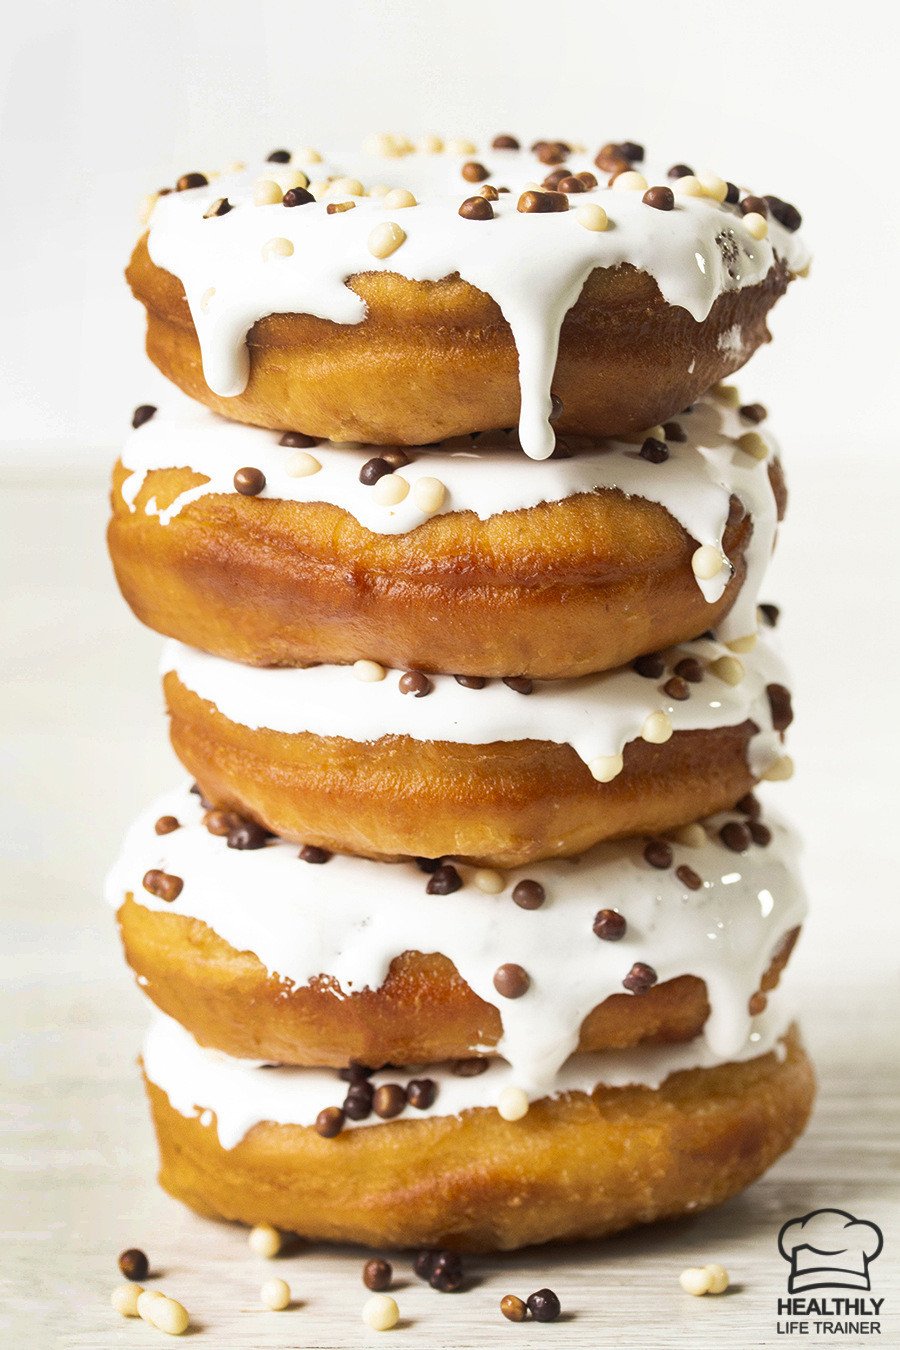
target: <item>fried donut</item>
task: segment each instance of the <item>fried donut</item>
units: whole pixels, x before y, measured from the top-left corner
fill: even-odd
[[[354,678],[356,667],[257,670],[211,657],[175,643],[167,643],[162,664],[173,748],[211,803],[253,819],[285,839],[380,859],[453,857],[504,868],[546,857],[578,854],[603,839],[655,833],[731,807],[764,774],[785,774],[781,737],[791,717],[784,670],[766,641],[740,659],[709,638],[673,649],[649,669],[650,679],[628,669],[566,681],[511,686],[494,680],[481,689],[465,688],[450,676],[432,676],[425,698],[404,693],[404,676],[365,664],[359,674],[384,677],[372,684]],[[701,680],[692,684],[673,673],[679,666]]]
[[[575,198],[544,198],[520,189],[545,172],[536,155],[486,153],[485,168],[501,174],[510,190],[491,201],[492,221],[462,218],[459,203],[472,193],[458,158],[413,154],[393,161],[329,156],[316,168],[322,179],[302,203],[270,186],[290,171],[268,164],[159,198],[125,275],[148,314],[147,355],[185,392],[233,420],[327,438],[387,444],[424,444],[455,435],[519,425],[523,449],[537,459],[552,453],[551,388],[559,401],[559,431],[603,436],[652,426],[679,412],[707,388],[739,368],[768,337],[767,312],[810,259],[798,235],[774,217],[749,219],[738,204],[688,194],[676,181],[674,210],[656,211],[638,192],[592,187]],[[391,180],[417,199],[405,209],[360,191]],[[601,206],[614,229],[585,228],[585,205]],[[269,184],[271,205],[254,205],[260,179]],[[571,173],[590,170],[587,157],[571,156]],[[340,198],[353,208],[330,213]]]
[[[700,1211],[728,1199],[762,1174],[800,1135],[809,1116],[815,1089],[813,1072],[793,1027],[779,1040],[764,1016],[758,1020],[758,1041],[731,1062],[718,1064],[694,1045],[574,1057],[563,1072],[554,1093],[533,1101],[523,1119],[504,1120],[495,1105],[510,1074],[498,1060],[480,1077],[458,1080],[442,1070],[427,1072],[437,1091],[432,1106],[420,1112],[407,1105],[402,1118],[345,1128],[334,1138],[323,1138],[312,1126],[320,1109],[338,1103],[347,1087],[325,1071],[252,1068],[200,1049],[174,1021],[162,1019],[145,1042],[143,1064],[161,1155],[160,1183],[169,1193],[203,1215],[254,1224],[264,1222],[313,1240],[352,1242],[378,1247],[448,1246],[461,1251],[508,1250],[531,1244],[603,1237],[633,1225]],[[373,1082],[403,1081],[409,1074],[387,1071]]]
[[[660,870],[645,859],[645,840],[600,846],[577,862],[555,861],[487,880],[495,893],[479,890],[481,875],[460,867],[450,894],[426,894],[429,877],[410,862],[393,866],[340,856],[307,864],[290,844],[274,840],[254,851],[229,848],[215,812],[208,832],[199,798],[184,787],[161,797],[133,826],[108,883],[107,898],[116,909],[126,956],[146,995],[201,1043],[231,1056],[310,1066],[407,1064],[501,1053],[522,1083],[545,1071],[550,1043],[559,1066],[572,1053],[690,1040],[702,1032],[721,1059],[739,1050],[749,1036],[751,1007],[758,1012],[787,962],[806,909],[796,870],[796,841],[782,825],[753,818],[756,845],[741,814],[719,815],[695,830],[701,846],[652,844],[647,855],[667,865]],[[512,999],[497,994],[494,973],[511,960],[528,973],[527,995]],[[652,972],[653,983],[639,994],[623,991],[636,962]],[[151,868],[182,883],[173,900],[154,893]],[[157,835],[155,822],[175,819],[180,826]],[[721,831],[745,851],[738,861]]]
[[[723,640],[741,639],[756,630],[756,599],[786,500],[780,462],[754,458],[742,445],[765,455],[766,444],[747,419],[708,396],[669,427],[670,443],[651,438],[648,461],[636,444],[571,445],[574,457],[536,463],[524,459],[505,434],[459,439],[443,449],[422,449],[389,480],[407,493],[400,503],[379,505],[376,488],[359,481],[378,448],[281,447],[276,434],[227,422],[185,400],[145,421],[130,439],[114,476],[108,543],[120,588],[139,619],[158,631],[220,656],[254,665],[342,664],[366,657],[399,668],[479,676],[571,677],[616,667],[715,627]],[[235,491],[235,473],[248,465],[262,472],[266,486],[253,497]],[[691,561],[711,556],[713,576],[697,577]],[[301,469],[322,468],[301,478],[289,476],[299,460]],[[427,509],[418,506],[423,479]]]

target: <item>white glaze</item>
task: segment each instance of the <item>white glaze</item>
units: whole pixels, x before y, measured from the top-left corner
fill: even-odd
[[[306,732],[370,743],[390,735],[406,735],[416,740],[471,744],[531,740],[569,744],[584,761],[621,754],[626,744],[638,738],[649,714],[665,711],[676,731],[739,725],[749,718],[760,728],[748,746],[748,763],[756,778],[783,753],[781,736],[773,730],[766,685],[790,685],[784,666],[774,650],[772,636],[762,635],[754,651],[739,658],[746,673],[739,684],[731,687],[708,669],[701,683],[691,685],[689,699],[672,700],[662,689],[676,661],[694,655],[704,665],[730,653],[720,642],[702,638],[668,650],[666,674],[659,680],[643,678],[629,667],[565,680],[533,682],[533,694],[521,695],[494,678],[480,691],[462,687],[451,675],[431,675],[432,693],[417,699],[399,690],[399,672],[389,672],[381,682],[364,683],[355,678],[352,667],[324,665],[308,668],[252,668],[203,653],[171,639],[164,644],[160,672],[175,671],[184,686],[215,705],[226,718],[250,729],[266,729],[291,734]]]
[[[608,440],[580,450],[570,459],[524,462],[513,438],[500,434],[480,439],[505,442],[509,448],[480,448],[473,438],[453,438],[452,448],[412,450],[413,462],[397,472],[412,486],[422,477],[437,477],[447,493],[439,513],[470,510],[482,518],[610,488],[660,503],[700,545],[711,545],[721,552],[731,495],[736,494],[753,520],[753,533],[746,553],[747,575],[739,596],[718,632],[725,642],[756,631],[756,601],[775,538],[777,510],[766,461],[758,461],[736,447],[736,440],[749,429],[738,413],[707,395],[679,419],[688,441],[669,444],[670,459],[658,466],[641,459],[638,446]],[[131,511],[149,470],[187,467],[209,480],[184,491],[164,510],[151,498],[144,511],[166,524],[192,502],[212,493],[232,493],[235,470],[248,465],[261,469],[267,480],[260,498],[333,503],[350,513],[362,526],[376,533],[393,534],[410,531],[430,517],[415,505],[413,490],[397,506],[380,506],[359,479],[361,465],[385,448],[321,443],[310,451],[321,462],[322,470],[306,478],[292,478],[284,468],[296,451],[278,445],[281,434],[229,421],[178,394],[126,440],[121,461],[130,472],[121,494]],[[708,603],[719,600],[733,572],[726,565],[714,579],[696,581]],[[765,426],[762,433],[776,456],[779,448]]]
[[[706,198],[677,196],[674,211],[661,212],[642,204],[640,192],[611,190],[605,185],[570,199],[574,207],[601,201],[610,219],[606,232],[588,231],[577,222],[575,210],[550,214],[519,213],[516,204],[525,182],[542,180],[550,170],[529,152],[483,151],[474,156],[412,154],[396,160],[332,153],[310,169],[317,180],[350,175],[368,189],[377,184],[409,188],[420,204],[388,212],[377,198],[356,197],[354,210],[328,216],[325,200],[295,208],[253,205],[253,181],[284,166],[262,164],[235,175],[216,177],[208,186],[164,196],[157,202],[150,221],[149,252],[153,262],[181,279],[199,338],[205,379],[213,392],[228,398],[244,391],[250,368],[245,336],[256,321],[270,314],[300,312],[343,324],[360,323],[366,306],[344,283],[351,275],[377,271],[395,272],[415,281],[435,281],[456,274],[493,298],[510,324],[519,358],[521,444],[531,458],[546,458],[553,451],[550,392],[562,322],[592,270],[628,263],[654,276],[665,299],[703,321],[719,294],[762,281],[778,255],[797,273],[810,261],[802,240],[771,220],[768,239],[754,240],[737,209]],[[494,184],[512,189],[492,203],[495,219],[484,222],[460,218],[457,208],[479,188],[461,178],[461,167],[471,157],[484,164]],[[366,246],[371,229],[384,221],[396,221],[407,237],[387,259],[375,259]],[[264,259],[264,246],[271,238],[286,238],[293,247],[292,256]],[[225,195],[235,208],[222,217],[203,219],[209,204]],[[593,168],[588,155],[572,153],[567,163],[573,172]],[[715,239],[724,231],[735,248],[727,261]],[[666,183],[666,168],[642,170],[650,183]],[[741,334],[731,333],[729,350],[744,354]]]
[[[341,1104],[347,1088],[334,1070],[281,1067],[266,1069],[201,1048],[177,1022],[157,1013],[143,1045],[143,1066],[148,1079],[165,1092],[173,1108],[187,1118],[198,1117],[205,1128],[215,1121],[218,1139],[224,1149],[233,1149],[258,1122],[311,1126],[322,1108]],[[549,1090],[528,1094],[530,1100],[576,1092],[590,1093],[599,1083],[614,1088],[641,1084],[655,1090],[673,1073],[696,1068],[712,1068],[721,1062],[700,1038],[688,1044],[573,1056],[560,1071]],[[507,1086],[519,1086],[512,1068],[500,1059],[494,1059],[485,1073],[472,1079],[454,1076],[446,1065],[426,1066],[404,1072],[390,1070],[377,1073],[370,1079],[375,1086],[427,1076],[435,1080],[438,1090],[433,1106],[422,1111],[407,1107],[399,1119],[457,1115],[471,1108],[495,1107],[501,1092]],[[785,1001],[771,998],[768,1010],[754,1020],[746,1043],[729,1058],[732,1063],[755,1059],[774,1050],[781,1060],[786,1054],[782,1039],[792,1019]],[[390,1125],[374,1116],[362,1121],[345,1120],[344,1129]]]
[[[497,1051],[510,1063],[513,1080],[535,1096],[549,1091],[574,1048],[586,1013],[612,994],[623,993],[622,981],[637,960],[653,967],[661,982],[691,973],[706,981],[711,1013],[702,1034],[711,1054],[725,1060],[738,1052],[750,1033],[749,1003],[783,935],[802,922],[807,906],[797,872],[797,837],[775,820],[770,844],[738,856],[717,837],[722,823],[743,818],[729,812],[710,818],[708,843],[700,849],[673,844],[673,867],[661,872],[644,861],[642,838],[598,846],[579,859],[543,861],[508,871],[501,895],[486,895],[473,884],[475,869],[459,865],[465,887],[446,898],[426,895],[427,877],[412,863],[388,864],[338,855],[322,866],[300,862],[297,846],[275,840],[261,850],[237,852],[202,826],[203,809],[186,784],[157,800],[132,826],[107,883],[107,901],[117,909],[128,893],[148,909],[191,916],[210,926],[237,951],[250,951],[288,987],[305,985],[321,974],[335,978],[343,994],[381,987],[393,958],[407,951],[445,954],[479,997],[501,1009],[504,1034]],[[500,964],[517,963],[528,972],[532,985],[523,997],[509,1001],[496,993],[492,978]],[[178,876],[185,882],[180,896],[169,905],[142,889],[142,876],[154,867]],[[619,942],[599,941],[591,930],[599,908],[620,910],[629,927]],[[515,884],[526,877],[541,882],[547,897],[540,910],[524,911],[510,899]],[[688,864],[704,881],[701,889],[691,892],[674,874],[680,864]],[[183,828],[157,837],[153,825],[161,815],[174,815]]]

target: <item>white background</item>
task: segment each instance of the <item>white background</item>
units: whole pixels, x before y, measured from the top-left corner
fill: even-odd
[[[765,1331],[751,1302],[734,1302],[709,1342],[701,1326],[685,1320],[672,1267],[714,1258],[770,1271],[771,1215],[787,1217],[831,1198],[882,1221],[887,1171],[876,1121],[890,1118],[885,1098],[891,1058],[897,1059],[897,9],[869,4],[94,0],[17,6],[1,41],[3,245],[0,250],[4,935],[0,941],[5,1077],[11,1085],[3,1161],[13,1191],[4,1233],[20,1266],[22,1325],[31,1325],[39,1298],[62,1326],[73,1300],[83,1335],[65,1344],[120,1344],[103,1306],[113,1274],[110,1253],[137,1241],[233,1281],[238,1240],[193,1220],[152,1188],[153,1150],[133,1061],[146,1012],[124,973],[110,917],[98,902],[102,876],[128,820],[177,772],[166,742],[155,662],[159,639],[138,627],[116,594],[104,551],[104,480],[133,405],[153,399],[159,380],[142,355],[143,317],[120,275],[136,235],[135,201],[182,172],[264,155],[275,146],[355,144],[370,132],[640,140],[664,163],[685,159],[796,202],[815,257],[810,280],[795,283],[771,321],[775,342],[754,358],[740,385],[749,400],[763,399],[780,431],[792,497],[766,596],[785,605],[784,641],[795,672],[792,783],[770,786],[767,799],[790,809],[805,835],[812,913],[791,970],[824,1088],[813,1131],[758,1189],[676,1237],[629,1238],[607,1258],[635,1278],[610,1333],[632,1344],[634,1304],[653,1311],[654,1345],[763,1343]],[[453,1321],[405,1332],[407,1345],[453,1344]],[[565,1345],[597,1343],[577,1322],[553,1333]],[[218,1344],[250,1345],[245,1322]],[[342,1308],[345,1276],[335,1272],[335,1310]]]

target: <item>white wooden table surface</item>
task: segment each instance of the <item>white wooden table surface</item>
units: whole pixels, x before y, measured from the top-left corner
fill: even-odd
[[[795,668],[798,717],[790,742],[800,770],[794,781],[768,791],[795,814],[808,839],[806,873],[814,909],[791,972],[822,1086],[812,1125],[795,1150],[749,1191],[717,1211],[595,1245],[468,1261],[473,1287],[456,1295],[438,1295],[412,1277],[407,1256],[395,1260],[402,1323],[382,1336],[361,1325],[363,1253],[316,1246],[269,1263],[250,1255],[243,1230],[197,1219],[157,1190],[155,1150],[134,1062],[147,1011],[125,972],[99,886],[126,822],[177,772],[165,739],[155,668],[159,639],[141,630],[117,598],[103,552],[104,491],[96,472],[49,474],[39,488],[26,472],[4,484],[4,697],[2,701],[4,906],[0,953],[2,1000],[2,1350],[150,1346],[164,1338],[146,1324],[120,1319],[107,1305],[120,1249],[134,1244],[148,1251],[159,1286],[189,1307],[195,1343],[219,1347],[352,1347],[395,1342],[409,1348],[778,1345],[776,1299],[786,1295],[786,1267],[775,1247],[784,1220],[830,1205],[882,1226],[886,1251],[872,1267],[874,1296],[885,1298],[881,1336],[804,1337],[805,1343],[900,1346],[900,1218],[897,1189],[900,905],[897,890],[896,698],[897,634],[885,628],[883,607],[898,579],[888,509],[892,475],[883,460],[877,479],[835,457],[787,464],[794,498],[768,596],[786,605],[785,638]],[[566,1316],[554,1325],[506,1324],[497,1311],[502,1294],[526,1294],[547,1284],[560,1295]],[[722,1298],[690,1299],[676,1284],[681,1269],[713,1259],[728,1266],[736,1286]],[[272,1273],[288,1279],[299,1305],[278,1315],[260,1307],[258,1287]]]

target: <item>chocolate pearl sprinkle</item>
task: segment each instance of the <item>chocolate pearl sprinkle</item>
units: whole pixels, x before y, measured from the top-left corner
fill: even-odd
[[[432,1250],[426,1249],[419,1252],[414,1259],[413,1268],[415,1274],[420,1278],[427,1281],[429,1277],[438,1253]]]
[[[774,604],[768,603],[761,603],[758,607],[763,616],[766,623],[772,628],[776,628],[780,615],[780,608]]]
[[[206,219],[221,217],[229,213],[233,209],[227,198],[219,198],[212,203],[203,214],[203,218]]]
[[[643,460],[656,464],[661,464],[669,459],[669,451],[665,443],[653,437],[649,437],[644,440],[639,453]]]
[[[442,859],[429,859],[422,857],[415,857],[414,861],[418,869],[422,872],[428,874],[432,874],[436,873],[442,864]]]
[[[749,195],[739,202],[739,208],[742,215],[753,213],[762,215],[765,219],[768,217],[769,209],[766,201],[757,196]]]
[[[558,191],[568,195],[580,193],[584,192],[588,190],[586,184],[577,176],[570,175],[562,179],[558,185]]]
[[[127,1249],[120,1254],[117,1264],[121,1273],[130,1281],[141,1281],[147,1277],[149,1270],[149,1262],[145,1253],[139,1249]]]
[[[279,446],[287,448],[300,449],[308,449],[320,444],[318,439],[298,431],[287,431],[281,437],[278,442]]]
[[[560,1301],[557,1295],[547,1287],[530,1295],[527,1300],[527,1306],[536,1322],[546,1323],[554,1321],[559,1317],[561,1309]]]
[[[285,192],[282,201],[283,206],[287,208],[292,208],[313,203],[317,200],[307,189],[298,186],[289,189]]]
[[[544,191],[528,190],[519,197],[517,205],[517,211],[525,213],[547,213],[568,211],[568,199],[565,194],[553,191]]]
[[[227,847],[238,851],[256,850],[264,847],[269,837],[268,831],[254,821],[245,820],[230,831],[227,837]]]
[[[554,170],[542,180],[542,187],[549,191],[556,191],[560,183],[566,178],[570,176],[570,169],[563,167]]]
[[[739,408],[739,414],[742,419],[757,425],[766,419],[767,415],[767,409],[760,402],[748,405],[744,405]]]
[[[640,962],[636,962],[621,983],[630,992],[636,995],[645,994],[658,982],[657,972],[647,964]]]
[[[538,159],[544,164],[560,164],[568,157],[570,150],[567,144],[560,142],[543,142],[538,144],[536,152]]]
[[[597,937],[604,941],[619,941],[625,936],[627,925],[625,918],[617,911],[610,909],[602,909],[596,915],[593,923],[592,930]]]
[[[790,692],[784,685],[774,683],[768,685],[766,689],[771,712],[773,730],[780,732],[786,730],[791,724],[793,720],[793,712]]]
[[[503,683],[512,690],[522,695],[530,695],[533,691],[533,682],[529,677],[521,676],[511,676],[507,677],[503,677]]]
[[[637,143],[626,141],[618,144],[618,150],[628,159],[632,162],[643,162],[645,151],[643,146]]]
[[[490,184],[484,184],[479,190],[478,195],[489,201],[499,200],[500,194],[499,190]]]
[[[671,179],[678,179],[683,177],[692,176],[694,172],[692,168],[683,163],[679,163],[672,166],[668,171],[667,176]]]
[[[182,878],[165,872],[159,869],[151,869],[143,876],[142,885],[147,892],[168,903],[174,902],[182,892],[184,883]]]
[[[632,664],[632,668],[636,673],[644,678],[657,679],[664,673],[665,665],[663,657],[657,653],[650,653],[637,658]]]
[[[495,216],[489,200],[483,196],[479,195],[465,199],[459,208],[458,214],[464,219],[475,220],[492,220]]]
[[[500,1310],[505,1319],[515,1322],[521,1322],[525,1320],[527,1315],[527,1305],[522,1299],[514,1295],[508,1295],[503,1297],[500,1303]]]
[[[337,1136],[343,1128],[345,1117],[344,1112],[341,1108],[333,1106],[324,1109],[318,1113],[314,1126],[317,1133],[324,1138],[332,1138]]]
[[[497,150],[517,150],[521,147],[519,141],[511,135],[502,134],[495,137],[492,143],[492,149]]]
[[[372,486],[384,476],[392,472],[392,466],[382,457],[373,457],[364,463],[359,473],[359,480],[363,485]]]
[[[401,447],[394,447],[393,448],[385,449],[380,452],[380,457],[391,466],[394,471],[411,463],[411,458]]]
[[[702,665],[696,658],[686,657],[679,661],[674,668],[675,675],[691,683],[699,683],[703,681],[704,674]]]
[[[267,156],[267,162],[286,164],[290,163],[291,155],[289,151],[282,149],[276,149]]]
[[[462,1286],[464,1275],[461,1257],[457,1253],[448,1251],[443,1251],[438,1253],[433,1261],[428,1278],[428,1282],[431,1287],[441,1292],[455,1292]]]
[[[734,810],[746,815],[752,819],[758,819],[761,814],[761,806],[758,800],[751,791],[742,797],[735,805]]]
[[[675,877],[691,890],[699,890],[702,886],[702,880],[698,874],[688,865],[682,864],[675,870]]]
[[[441,864],[431,877],[426,887],[426,893],[430,895],[448,895],[462,888],[463,882],[456,868],[449,864]]]
[[[661,839],[650,839],[643,849],[643,857],[648,864],[656,869],[663,870],[670,868],[673,861],[673,851],[669,843]]]
[[[663,691],[671,698],[677,701],[686,701],[690,696],[690,689],[688,683],[680,676],[674,675],[667,681],[663,687]]]
[[[746,852],[751,842],[751,835],[747,826],[741,823],[732,821],[725,824],[719,831],[719,838],[728,849],[739,854]]]
[[[189,190],[208,185],[208,180],[206,176],[198,172],[193,172],[182,175],[177,181],[175,190],[178,192]]]
[[[398,1084],[385,1084],[375,1090],[372,1103],[375,1114],[382,1119],[391,1119],[401,1114],[407,1104],[405,1089]]]
[[[338,1071],[338,1077],[343,1081],[350,1083],[363,1083],[375,1073],[375,1069],[361,1064],[357,1060],[351,1059],[348,1066]]]
[[[155,414],[157,410],[156,406],[152,405],[141,405],[134,409],[131,424],[133,429],[137,429],[150,420]]]
[[[537,910],[545,903],[545,890],[539,882],[529,879],[524,879],[517,883],[512,892],[512,899],[517,906],[526,910]]]
[[[687,435],[680,423],[676,421],[670,421],[665,423],[663,427],[666,441],[677,443],[683,443],[687,441]]]
[[[489,176],[489,172],[482,163],[474,161],[468,161],[462,167],[461,172],[464,179],[469,182],[484,182]]]
[[[511,999],[518,999],[526,994],[530,986],[530,979],[524,968],[515,963],[506,963],[496,970],[493,977],[493,986],[501,996]]]
[[[262,492],[266,485],[266,477],[260,469],[253,467],[243,467],[236,471],[233,481],[236,491],[245,496],[255,496]]]
[[[585,185],[585,189],[590,191],[598,186],[598,181],[595,175],[589,171],[582,171],[575,175]]]
[[[412,694],[417,698],[427,696],[432,690],[432,682],[420,671],[411,671],[402,675],[398,683],[399,691],[404,694]]]
[[[631,162],[623,152],[620,145],[613,143],[607,143],[598,152],[594,160],[594,164],[605,173],[613,174],[631,169]]]
[[[317,865],[321,865],[326,863],[331,859],[332,855],[329,851],[313,845],[304,845],[301,849],[298,855],[299,859],[307,863]]]
[[[766,847],[771,843],[772,837],[772,831],[761,821],[752,819],[747,824],[753,843],[761,847]]]
[[[426,1110],[434,1103],[437,1093],[437,1085],[431,1078],[412,1080],[407,1084],[406,1097],[409,1105],[418,1110]]]
[[[454,680],[464,688],[473,689],[483,689],[487,682],[484,677],[480,677],[464,675],[455,675]]]
[[[159,836],[166,835],[180,828],[180,823],[176,817],[169,815],[161,816],[156,822],[155,827],[155,833]]]
[[[362,1279],[366,1288],[374,1292],[382,1292],[390,1288],[393,1273],[391,1264],[380,1258],[372,1258],[364,1264]]]
[[[455,1076],[466,1078],[479,1076],[488,1070],[489,1062],[488,1058],[472,1058],[454,1061],[451,1065],[451,1073]]]
[[[357,1121],[365,1119],[371,1114],[374,1091],[370,1083],[361,1081],[352,1083],[342,1106],[343,1113],[347,1118]]]
[[[672,189],[666,186],[654,186],[647,189],[642,197],[642,202],[652,208],[663,211],[670,211],[674,209],[675,199]]]
[[[734,205],[738,203],[740,192],[738,186],[726,180],[726,194],[724,199],[726,204]]]
[[[242,818],[235,813],[216,809],[212,809],[206,813],[203,819],[203,824],[209,833],[217,837],[226,837],[232,830],[242,823]]]
[[[802,223],[802,216],[795,206],[771,195],[766,195],[765,200],[771,215],[786,229],[790,232],[796,231]]]

